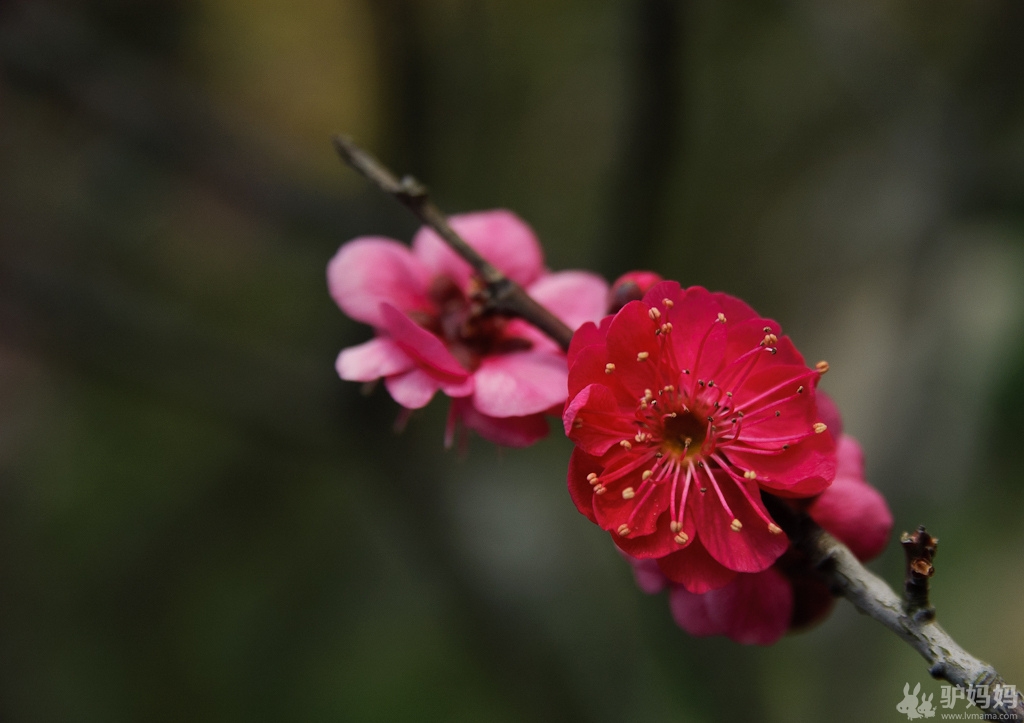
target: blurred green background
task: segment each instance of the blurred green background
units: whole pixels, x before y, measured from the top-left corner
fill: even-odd
[[[336,352],[370,335],[339,312],[325,293],[324,266],[341,242],[363,233],[411,237],[412,219],[336,161],[328,136],[346,131],[392,165],[427,182],[446,211],[511,207],[536,227],[552,269],[590,267],[611,278],[638,266],[739,296],[782,323],[809,359],[831,361],[825,384],[866,449],[869,477],[890,498],[900,531],[924,522],[942,541],[933,588],[941,622],[969,649],[1024,687],[1022,483],[1024,479],[1024,4],[1006,1],[832,4],[800,0],[751,3],[637,1],[286,0],[8,1],[0,4],[0,719],[15,721],[254,721],[896,721],[905,681],[938,692],[915,652],[843,602],[824,625],[765,649],[689,637],[673,626],[665,598],[642,596],[606,537],[576,512],[563,487],[570,445],[558,434],[523,452],[475,441],[464,456],[441,448],[445,403],[438,399],[395,436],[396,406],[382,389],[368,396],[334,376]],[[898,584],[903,556],[894,545],[873,567]]]

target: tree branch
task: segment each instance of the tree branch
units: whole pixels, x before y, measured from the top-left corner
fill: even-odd
[[[880,578],[865,568],[847,547],[821,528],[809,516],[766,494],[765,501],[773,517],[786,532],[793,546],[805,555],[811,568],[828,584],[833,593],[846,598],[860,611],[890,629],[917,651],[927,661],[931,676],[964,688],[969,700],[974,700],[979,690],[988,690],[992,704],[985,709],[985,718],[1024,723],[1024,696],[1018,691],[1009,702],[1002,695],[1005,681],[992,666],[971,655],[935,622],[935,612],[928,600],[928,580],[935,571],[932,565],[937,543],[921,526],[914,534],[904,533],[902,540],[907,556],[906,599],[902,599]],[[517,316],[539,328],[567,350],[573,332],[522,289],[484,259],[453,230],[442,212],[429,200],[425,188],[409,175],[400,180],[376,159],[342,135],[333,139],[337,151],[344,160],[382,190],[398,199],[445,240],[451,248],[471,265],[487,286],[488,302],[496,312]]]
[[[846,598],[860,611],[884,625],[905,641],[927,661],[931,676],[962,687],[970,700],[983,691],[988,691],[992,704],[984,709],[986,718],[1024,722],[1024,697],[1017,691],[1011,701],[1004,700],[1003,691],[1006,682],[991,665],[976,658],[956,642],[935,620],[935,612],[927,600],[927,580],[934,572],[931,562],[935,551],[935,540],[921,527],[913,534],[904,533],[902,538],[908,559],[905,599],[901,599],[883,580],[864,567],[847,547],[822,529],[807,516],[774,499],[766,500],[772,515],[789,536],[792,544],[807,557],[809,563],[835,594]]]
[[[409,175],[400,179],[378,160],[347,137],[339,135],[332,139],[337,152],[345,162],[383,191],[395,198],[408,208],[425,224],[437,232],[446,243],[473,268],[485,285],[484,297],[486,307],[493,312],[522,318],[535,326],[559,344],[563,351],[567,351],[574,332],[552,313],[529,296],[523,288],[507,277],[484,258],[453,230],[444,214],[429,198],[426,187]]]

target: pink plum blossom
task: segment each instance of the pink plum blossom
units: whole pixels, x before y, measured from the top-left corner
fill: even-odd
[[[434,231],[422,227],[414,237],[411,249],[397,241],[381,237],[361,237],[344,244],[328,265],[327,278],[331,296],[346,314],[375,328],[374,339],[342,351],[335,366],[342,379],[366,382],[381,378],[394,400],[407,409],[421,409],[440,390],[452,399],[447,436],[449,444],[459,422],[488,439],[507,446],[527,446],[548,433],[544,413],[560,409],[565,402],[567,373],[565,356],[555,343],[525,321],[487,313],[478,298],[483,286],[467,263],[455,254]],[[573,329],[604,314],[608,285],[596,275],[580,271],[551,273],[545,270],[541,248],[530,226],[508,210],[494,210],[450,217],[451,226],[477,251]]]

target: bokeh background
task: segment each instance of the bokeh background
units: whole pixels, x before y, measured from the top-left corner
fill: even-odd
[[[825,384],[866,449],[869,477],[890,499],[900,531],[924,523],[942,539],[933,590],[941,621],[969,649],[1024,686],[1024,526],[1021,522],[1024,475],[1024,5],[1018,2],[767,2],[388,0],[8,0],[0,5],[0,719],[15,721],[712,721],[896,721],[905,681],[939,692],[912,650],[844,602],[822,626],[764,649],[689,637],[673,626],[665,598],[643,596],[604,535],[577,513],[563,488],[569,445],[556,431],[538,447],[516,452],[475,441],[463,455],[441,448],[445,403],[439,399],[395,435],[396,406],[382,389],[367,396],[332,371],[337,350],[369,338],[368,330],[344,318],[325,293],[324,266],[341,242],[363,233],[411,238],[413,220],[336,160],[328,136],[347,131],[397,169],[425,180],[446,211],[511,207],[536,227],[552,269],[589,267],[611,278],[637,267],[740,296],[782,323],[809,359],[832,362]],[[873,567],[898,584],[903,558],[895,543]]]

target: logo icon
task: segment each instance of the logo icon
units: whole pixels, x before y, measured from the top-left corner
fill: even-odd
[[[896,707],[897,711],[906,715],[908,720],[912,720],[924,718],[931,718],[935,717],[936,711],[933,703],[934,693],[923,695],[918,700],[918,695],[920,692],[921,684],[917,683],[912,693],[910,691],[909,682],[904,687],[904,700],[899,703]],[[951,703],[946,707],[952,707]]]
[[[906,715],[909,721],[922,718],[922,714],[918,712],[919,701],[917,696],[920,691],[921,684],[917,683],[912,693],[910,693],[909,683],[906,683],[903,691],[905,697],[896,707],[897,711]]]

